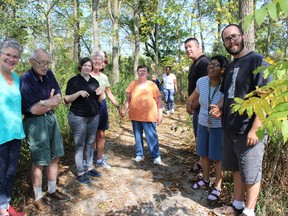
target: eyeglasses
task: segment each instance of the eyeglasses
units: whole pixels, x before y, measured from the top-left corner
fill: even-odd
[[[11,53],[7,53],[1,52],[1,54],[2,54],[8,58],[9,59],[18,60],[21,58],[19,56],[10,54]]]
[[[240,38],[241,34],[233,34],[225,38],[224,39],[225,44],[226,42],[230,42],[231,40],[236,41]]]
[[[222,66],[218,63],[213,62],[209,62],[208,65],[209,66],[219,67]]]
[[[41,62],[35,59],[32,59],[39,64],[41,66],[50,66],[52,63],[49,61],[41,61]]]

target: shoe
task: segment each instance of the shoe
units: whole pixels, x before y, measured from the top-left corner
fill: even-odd
[[[158,157],[154,159],[153,164],[156,165],[161,165],[162,163],[161,158],[159,155]]]
[[[167,114],[169,114],[169,110],[167,110],[163,111]]]
[[[221,190],[216,189],[218,188],[213,188],[213,189],[208,196],[208,201],[210,201],[214,202],[219,200],[220,199],[221,191]]]
[[[106,169],[110,169],[111,168],[110,164],[109,166],[103,158],[101,162],[97,162],[96,165],[100,167],[102,167]]]
[[[15,208],[13,206],[9,206],[8,211],[9,216],[24,216],[27,214],[23,212],[17,212]]]
[[[142,161],[144,161],[144,156],[137,156],[134,158],[134,162],[135,161],[138,163]]]
[[[229,215],[233,214],[237,216],[241,215],[244,209],[245,208],[239,209],[238,209],[233,205],[226,205],[222,207],[219,207],[212,209],[212,212],[217,215],[220,216],[225,215]]]
[[[53,193],[52,194],[46,193],[46,196],[47,200],[51,201],[52,199],[57,201],[61,203],[64,203],[70,200],[70,197],[62,192],[58,189]]]
[[[88,175],[94,177],[100,177],[101,175],[101,173],[97,171],[97,170],[93,168],[92,170],[88,171],[85,172],[87,176]]]
[[[173,109],[169,111],[171,112],[169,113],[174,114],[175,110]]]
[[[206,182],[208,181],[206,181],[202,178],[201,177],[200,181],[197,182],[193,184],[193,189],[196,189],[194,190],[204,187],[208,188],[210,185],[210,181]]]
[[[85,173],[83,174],[76,177],[76,178],[81,184],[85,184],[90,183],[90,179],[87,177]]]
[[[51,206],[48,200],[44,197],[42,197],[42,198],[36,201],[34,201],[34,205],[37,209],[43,213],[49,213],[51,210]]]
[[[88,167],[88,165],[87,160],[83,160],[82,163],[84,169],[85,171]]]

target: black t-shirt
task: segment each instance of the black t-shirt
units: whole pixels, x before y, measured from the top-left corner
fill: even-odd
[[[263,75],[263,71],[257,74],[253,74],[253,72],[257,67],[262,66],[268,66],[268,64],[263,60],[263,56],[254,52],[251,52],[246,55],[240,58],[233,60],[226,68],[224,73],[223,80],[220,90],[224,95],[224,102],[222,118],[222,128],[240,134],[248,133],[256,116],[252,116],[252,118],[248,118],[247,114],[245,112],[242,116],[237,112],[231,114],[231,104],[235,103],[234,97],[244,99],[245,95],[256,89],[256,85],[260,87],[266,85],[270,80],[271,82],[271,77],[264,79]]]
[[[196,83],[199,78],[205,76],[207,76],[207,72],[208,64],[210,61],[210,59],[204,54],[200,56],[194,61],[189,70],[188,81],[188,97],[191,95],[196,87]]]
[[[98,102],[99,97],[100,96],[96,95],[95,91],[99,86],[99,82],[94,78],[90,76],[90,77],[89,81],[87,81],[79,74],[70,79],[67,84],[66,91],[66,95],[70,95],[75,93],[81,90],[87,91],[89,93],[89,97],[85,98],[84,99],[81,95],[74,101],[72,103],[70,107],[70,110],[73,114],[84,117],[93,117],[97,115],[99,111],[99,107]]]

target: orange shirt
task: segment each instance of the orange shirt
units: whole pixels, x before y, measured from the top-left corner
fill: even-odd
[[[129,108],[129,116],[130,120],[133,120],[143,122],[157,122],[157,120],[158,112],[156,99],[161,96],[161,94],[157,86],[154,82],[148,80],[148,84],[147,84],[146,88],[142,89],[139,87],[139,83],[137,80],[130,83],[126,90],[126,92],[130,94],[131,98]]]

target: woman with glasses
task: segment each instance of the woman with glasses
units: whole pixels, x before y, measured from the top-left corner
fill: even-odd
[[[22,46],[14,39],[5,39],[0,45],[0,92],[1,90],[0,99],[0,175],[0,215],[16,215],[20,216],[26,214],[22,212],[18,212],[11,206],[9,204],[11,200],[13,185],[19,161],[21,145],[21,141],[25,136],[22,123],[21,100],[19,76],[13,71],[18,63],[23,50]]]
[[[197,153],[200,157],[203,165],[203,177],[197,182],[193,185],[193,189],[197,189],[203,187],[210,187],[210,181],[209,170],[212,161],[215,161],[215,170],[216,178],[215,182],[214,187],[208,196],[208,201],[215,201],[219,199],[221,191],[222,175],[221,163],[222,141],[222,132],[221,119],[213,118],[209,113],[211,103],[212,104],[216,104],[224,95],[220,92],[220,88],[222,80],[222,73],[227,65],[227,61],[225,57],[217,55],[219,56],[213,56],[208,64],[208,76],[202,77],[197,81],[195,90],[189,99],[192,105],[191,108],[193,111],[200,103],[200,110],[198,119],[197,142]]]

